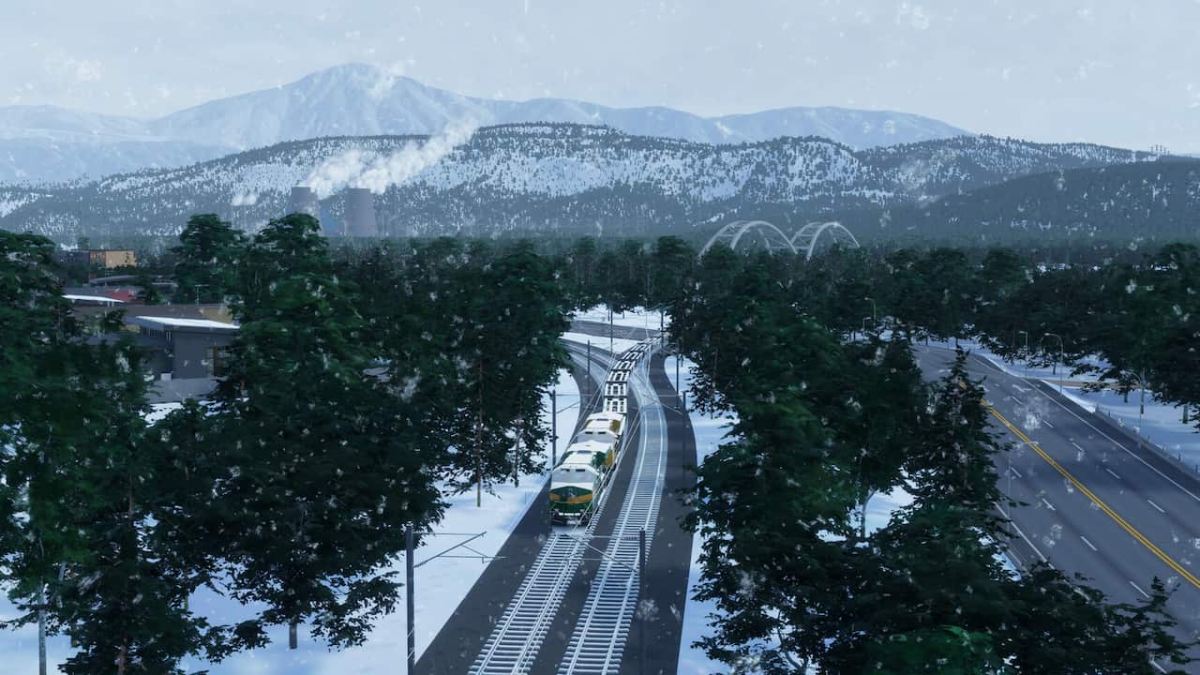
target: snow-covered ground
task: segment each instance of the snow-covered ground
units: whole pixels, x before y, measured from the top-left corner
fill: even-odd
[[[286,628],[281,627],[271,633],[273,643],[264,649],[238,654],[219,664],[211,665],[194,660],[183,665],[188,671],[206,667],[213,675],[287,674],[292,675],[392,674],[404,670],[407,624],[402,597],[395,612],[379,620],[366,644],[335,653],[309,637],[302,626],[298,650],[287,650]],[[493,494],[484,494],[482,508],[476,508],[474,491],[450,498],[445,518],[434,530],[442,535],[429,538],[415,553],[416,564],[468,538],[464,535],[487,532],[468,546],[485,557],[495,555],[534,501],[549,473],[523,477],[518,488],[509,483],[495,487]],[[486,567],[484,559],[442,558],[419,567],[415,573],[416,646],[418,655],[423,652]],[[37,672],[36,626],[14,631],[0,631],[0,655],[5,665],[2,672]],[[568,444],[578,415],[578,387],[568,371],[562,370],[557,383],[559,440],[557,444],[560,455]],[[219,624],[248,616],[248,610],[234,601],[209,592],[196,593],[191,608]],[[48,642],[48,658],[51,672],[73,652],[63,637],[52,637]],[[6,599],[0,599],[0,619],[12,618],[16,613]],[[159,419],[178,404],[156,405],[150,419]],[[543,424],[549,425],[550,397],[543,400]],[[393,567],[403,581],[405,562],[402,555]],[[547,448],[540,448],[534,453],[537,458],[547,460]],[[459,549],[453,553],[469,555],[471,551]]]
[[[608,351],[610,347],[610,338],[574,332],[567,332],[562,335],[562,339],[583,345],[591,343],[593,349]],[[611,338],[611,346],[613,351],[618,354],[638,344],[637,340],[618,338]]]
[[[612,318],[613,325],[657,330],[661,327],[670,327],[670,316],[655,310],[639,307],[614,314]],[[607,305],[598,305],[584,311],[574,314],[572,318],[582,320],[603,323],[607,323],[609,319]]]

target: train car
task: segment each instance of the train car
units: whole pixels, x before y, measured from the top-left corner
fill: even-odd
[[[623,414],[628,413],[628,407],[627,398],[623,396],[615,396],[613,397],[607,397],[603,399],[603,408],[604,412],[609,412]]]
[[[601,498],[610,472],[616,460],[616,444],[612,442],[591,441],[575,442],[567,448],[562,460],[552,473],[549,494],[552,522],[581,523],[589,520]]]
[[[576,441],[596,440],[613,442],[615,444],[619,443],[624,429],[624,414],[607,411],[590,415],[586,419],[582,429],[576,437]]]
[[[621,353],[609,372],[603,385],[602,412],[589,415],[551,475],[550,498],[551,515],[554,522],[581,523],[589,520],[601,498],[607,481],[619,459],[628,408],[628,390],[630,375],[649,351],[649,344],[641,343]]]

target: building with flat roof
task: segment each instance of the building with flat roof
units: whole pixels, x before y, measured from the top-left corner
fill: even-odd
[[[106,269],[136,266],[136,256],[134,250],[124,249],[82,249],[63,253],[64,261],[75,264]]]
[[[126,324],[137,328],[144,345],[151,348],[150,365],[157,380],[211,379],[224,375],[225,351],[232,342],[239,328],[237,324],[205,319],[153,316],[126,316]]]

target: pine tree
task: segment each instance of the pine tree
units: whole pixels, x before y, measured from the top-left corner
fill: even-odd
[[[375,617],[394,608],[398,585],[387,566],[402,547],[405,524],[421,529],[441,512],[441,502],[426,465],[437,462],[407,442],[422,431],[389,407],[380,405],[388,396],[360,340],[361,321],[350,298],[354,292],[336,277],[316,221],[307,215],[293,214],[269,223],[249,246],[241,272],[235,313],[242,325],[231,351],[229,376],[220,384],[215,422],[225,473],[213,486],[212,507],[196,519],[211,541],[221,542],[220,556],[235,599],[263,604],[259,626],[288,625],[291,645],[295,647],[298,623],[310,621],[313,632],[338,647],[362,642]]]
[[[176,256],[175,277],[177,288],[174,300],[178,303],[222,303],[233,290],[236,282],[237,263],[245,244],[244,235],[214,214],[199,214],[191,217],[180,236],[180,245],[172,250]]]

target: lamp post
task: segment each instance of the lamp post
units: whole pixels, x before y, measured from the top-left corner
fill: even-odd
[[[862,332],[865,341],[867,339],[867,335],[866,322],[873,317],[862,317]],[[874,328],[874,322],[873,325]]]
[[[1024,363],[1024,376],[1028,378],[1028,360],[1029,352],[1028,341],[1029,335],[1028,331],[1021,330],[1016,332],[1019,334],[1023,334],[1025,339],[1024,342],[1024,354],[1025,358],[1023,359]]]
[[[876,303],[874,299],[870,297],[865,297],[864,299],[870,302],[872,306],[872,316],[871,316],[873,328],[877,326],[877,308]]]
[[[1064,348],[1064,343],[1062,338],[1060,335],[1053,333],[1046,333],[1042,338],[1051,337],[1058,339],[1060,348],[1059,360],[1064,362],[1065,367]],[[1061,378],[1059,380],[1061,394],[1063,391],[1063,382]],[[1052,373],[1056,375],[1056,364],[1053,365]]]

